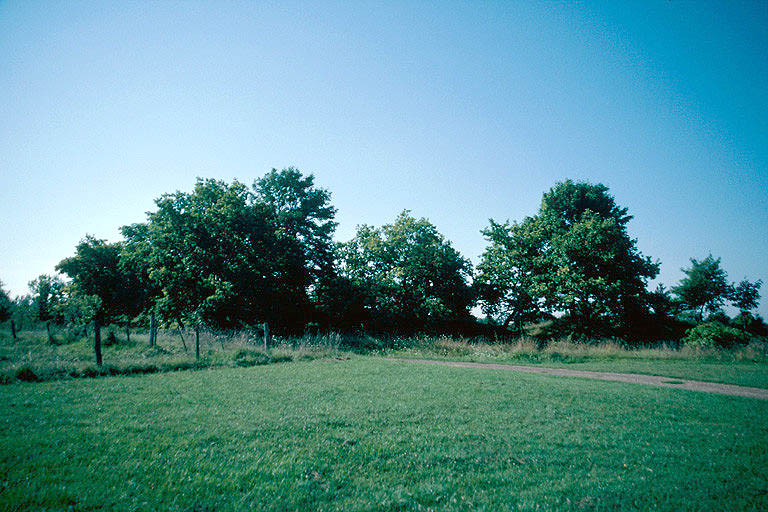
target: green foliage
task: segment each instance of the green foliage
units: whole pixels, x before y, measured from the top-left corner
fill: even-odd
[[[274,210],[270,206],[256,200],[244,185],[236,181],[230,184],[220,181],[199,179],[192,193],[178,192],[164,195],[156,201],[157,211],[149,213],[147,227],[140,230],[148,242],[149,250],[140,245],[136,251],[148,260],[149,278],[161,292],[157,302],[160,311],[167,320],[184,319],[220,327],[229,327],[267,321],[275,326],[286,328],[302,324],[301,317],[308,301],[306,291],[311,279],[304,265],[304,254],[298,242],[278,227]]]
[[[760,297],[759,290],[762,284],[761,280],[754,282],[750,282],[746,280],[742,280],[741,282],[734,286],[729,297],[735,307],[737,307],[741,313],[748,313],[752,310],[758,308]]]
[[[688,330],[683,340],[686,345],[698,348],[710,348],[714,347],[729,348],[738,345],[743,345],[749,343],[751,336],[741,330],[729,326],[717,321],[707,321],[696,326]]]
[[[365,225],[358,227],[355,238],[340,247],[341,272],[362,296],[368,327],[372,329],[405,332],[426,329],[439,329],[449,322],[466,320],[469,316],[469,308],[473,302],[472,291],[468,283],[471,273],[471,263],[461,256],[427,219],[416,219],[404,210],[393,224],[385,225],[378,229]]]
[[[715,259],[710,253],[704,260],[699,261],[691,257],[691,268],[682,269],[686,276],[672,291],[677,295],[682,305],[683,309],[695,312],[698,322],[703,320],[705,312],[715,312],[722,306],[732,293],[733,289],[727,280],[727,273],[720,266],[720,258]]]
[[[743,312],[731,321],[732,325],[754,336],[764,338],[768,337],[768,326],[760,315],[753,315],[748,312]]]
[[[520,333],[524,323],[535,321],[541,317],[541,308],[538,300],[531,294],[532,286],[532,275],[524,269],[524,259],[530,255],[522,244],[520,237],[514,236],[514,226],[507,223],[499,224],[491,219],[489,228],[481,231],[490,244],[483,253],[474,284],[479,302],[484,313],[505,326],[511,323]]]
[[[0,281],[0,322],[4,322],[8,320],[12,317],[13,309],[13,303],[7,294],[3,287],[2,281]]]
[[[27,327],[31,327],[37,320],[37,312],[34,299],[29,295],[24,295],[22,296],[18,296],[14,299],[12,317],[16,325],[17,329],[21,330]]]
[[[75,291],[71,286],[65,289],[71,290],[67,295],[66,300],[59,304],[57,311],[66,324],[76,329],[80,328],[92,322],[96,317],[102,306],[102,299],[97,295],[89,295]]]
[[[128,226],[124,226],[120,229],[124,239],[119,257],[119,266],[120,270],[130,284],[122,294],[123,315],[129,320],[143,313],[147,313],[153,309],[161,291],[159,284],[150,277],[151,267],[153,261],[152,254],[153,249],[148,224],[144,223],[137,223]]]
[[[71,318],[85,320],[89,317],[97,320],[101,323],[112,322],[122,311],[122,296],[126,289],[132,289],[132,283],[127,281],[119,266],[119,257],[122,244],[105,242],[88,235],[76,246],[76,254],[63,260],[56,266],[57,270],[66,274],[73,280],[68,289],[69,294],[75,301],[69,312]]]
[[[303,250],[305,265],[316,281],[331,271],[334,259],[332,238],[337,224],[334,220],[337,209],[330,204],[331,195],[327,190],[314,187],[314,175],[303,176],[299,170],[290,167],[279,171],[273,169],[266,175],[255,182],[253,186],[256,199],[273,209],[282,236],[296,240]]]
[[[64,282],[57,276],[53,276],[42,274],[34,280],[29,282],[28,285],[32,295],[32,307],[37,320],[45,322],[52,320],[58,320],[57,311],[58,307],[64,299],[63,294]]]
[[[585,336],[622,331],[631,331],[635,322],[647,309],[646,281],[657,275],[659,265],[638,252],[635,241],[628,236],[626,225],[631,218],[626,209],[617,206],[605,186],[567,180],[558,184],[544,195],[538,215],[526,218],[521,222],[501,225],[491,220],[491,226],[483,232],[491,243],[484,254],[478,283],[486,288],[481,298],[486,311],[525,318],[534,314],[537,306],[551,313],[566,312],[574,333]]]

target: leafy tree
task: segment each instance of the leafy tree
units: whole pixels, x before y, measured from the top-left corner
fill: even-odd
[[[730,299],[734,306],[738,308],[741,314],[748,313],[752,310],[757,308],[759,304],[760,298],[759,290],[762,284],[761,280],[754,282],[750,282],[746,280],[743,280],[733,287],[730,295]]]
[[[74,256],[64,259],[56,266],[57,270],[66,274],[71,278],[70,295],[85,303],[96,307],[93,313],[94,329],[94,348],[97,365],[102,365],[101,342],[101,326],[113,321],[121,312],[121,295],[127,285],[119,266],[119,257],[122,246],[118,243],[110,243],[87,235],[76,247],[76,252]],[[97,297],[98,301],[94,300],[91,296]]]
[[[57,276],[52,276],[43,274],[28,283],[29,288],[32,294],[33,307],[37,320],[44,322],[58,319],[56,314],[58,305],[62,302],[64,282]]]
[[[124,239],[122,245],[119,260],[120,269],[130,283],[122,295],[123,308],[127,323],[138,315],[147,314],[150,318],[150,325],[149,342],[150,346],[155,345],[157,328],[156,315],[156,303],[161,294],[160,285],[150,276],[153,250],[148,223],[137,223],[128,226],[124,226],[120,229]]]
[[[85,331],[88,324],[93,323],[101,306],[101,300],[98,296],[79,293],[73,285],[65,286],[66,300],[59,304],[58,309],[59,314],[66,324],[70,326],[79,336]]]
[[[534,313],[534,303],[550,313],[565,312],[570,320],[573,333],[590,336],[604,332],[630,332],[646,308],[647,299],[646,282],[658,274],[658,264],[643,256],[636,248],[636,241],[629,237],[626,226],[631,219],[626,209],[616,205],[606,186],[566,180],[544,193],[539,213],[518,223],[500,225],[491,220],[491,226],[484,232],[491,243],[484,253],[479,281],[497,292],[483,296],[484,308],[520,317]],[[521,304],[516,303],[517,298],[523,299]]]
[[[471,264],[454,249],[427,219],[414,219],[408,211],[403,211],[393,224],[385,225],[378,229],[365,225],[358,228],[356,236],[341,247],[341,272],[364,297],[363,303],[373,329],[412,331],[423,329],[439,329],[444,322],[467,320],[473,297],[468,281],[471,275]]]
[[[479,302],[484,313],[499,322],[505,327],[511,323],[521,334],[524,323],[537,320],[541,314],[539,302],[531,294],[532,277],[529,270],[521,264],[528,255],[526,248],[519,245],[520,238],[514,236],[514,225],[507,223],[499,224],[491,220],[489,228],[481,231],[490,244],[482,256],[475,282]]]
[[[13,311],[13,303],[4,289],[2,281],[0,281],[0,322],[4,322],[10,319],[12,315]]]
[[[12,318],[18,330],[21,330],[34,324],[37,318],[35,303],[31,295],[24,295],[22,296],[17,296],[13,302],[13,311]]]
[[[302,248],[306,268],[315,279],[328,272],[333,263],[334,249],[332,238],[337,224],[334,220],[336,209],[330,203],[330,194],[327,190],[315,187],[313,175],[304,176],[299,170],[290,167],[279,171],[273,169],[266,175],[255,182],[253,186],[257,201],[264,203],[274,209],[277,223],[281,231],[281,235],[295,239]]]
[[[309,277],[305,269],[302,249],[293,238],[281,232],[271,207],[255,199],[245,186],[236,181],[230,184],[220,181],[199,179],[192,193],[178,192],[164,195],[156,201],[157,211],[149,213],[147,226],[141,236],[145,236],[148,244],[145,256],[149,262],[148,275],[152,286],[157,286],[160,294],[156,301],[159,309],[166,320],[188,321],[220,327],[230,327],[267,321],[283,328],[291,328],[303,322],[302,313],[306,308]],[[145,254],[140,246],[137,252]]]
[[[697,321],[702,322],[705,312],[716,312],[733,293],[733,287],[728,283],[727,274],[720,266],[720,258],[714,258],[711,254],[701,261],[691,258],[691,267],[682,269],[685,274],[679,285],[671,290],[677,295],[684,309],[695,313]]]

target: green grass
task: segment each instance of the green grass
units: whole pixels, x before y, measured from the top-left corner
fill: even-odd
[[[165,331],[159,336],[156,347],[149,347],[147,333],[133,333],[130,341],[119,338],[116,344],[102,346],[104,366],[99,367],[95,365],[92,339],[81,337],[68,340],[65,331],[56,334],[57,344],[50,344],[44,330],[22,332],[16,341],[8,334],[0,332],[0,385],[18,381],[43,381],[95,376],[142,374],[217,367],[246,366],[322,358],[347,357],[339,348],[338,336],[321,336],[278,339],[268,350],[264,350],[262,339],[251,336],[243,332],[223,335],[207,332],[201,334],[201,359],[196,361],[194,349],[194,332],[185,333],[187,348],[185,350],[177,333]],[[103,337],[106,341],[106,329]]]
[[[93,361],[92,340],[80,338],[64,343],[66,336],[63,330],[55,335],[60,344],[51,346],[44,331],[24,332],[16,342],[12,341],[9,334],[0,332],[0,384],[22,380],[52,380],[86,376],[151,373],[225,366],[244,366],[321,358],[348,357],[353,352],[408,358],[422,358],[546,366],[598,371],[651,374],[680,379],[703,380],[763,388],[768,388],[768,343],[757,343],[729,350],[723,349],[696,350],[688,348],[678,349],[666,347],[631,349],[609,342],[586,344],[556,341],[541,347],[534,341],[525,339],[510,343],[490,343],[438,337],[383,338],[331,335],[290,338],[274,338],[275,346],[263,352],[261,339],[245,332],[219,335],[205,331],[201,336],[201,361],[195,361],[192,332],[186,334],[188,349],[184,351],[178,334],[173,331],[163,331],[156,348],[148,347],[146,334],[133,334],[129,343],[121,339],[117,344],[104,347],[104,367],[96,367]]]
[[[616,383],[479,369],[416,365],[366,357],[348,359],[124,377],[13,384],[0,387],[0,509],[7,510],[383,510],[533,510],[566,509],[764,510],[768,507],[768,401]]]
[[[553,342],[542,348],[530,340],[523,340],[512,343],[473,343],[463,340],[427,337],[384,351],[386,355],[403,358],[416,358],[524,365],[624,373],[636,373],[725,383],[762,388],[768,388],[768,345],[764,343],[751,345],[730,350],[720,349],[705,350],[677,349],[663,347],[653,348],[628,349],[613,343],[579,344],[563,341]]]

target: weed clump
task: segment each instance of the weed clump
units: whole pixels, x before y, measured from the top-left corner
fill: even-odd
[[[263,352],[249,349],[242,349],[235,352],[233,359],[236,366],[246,367],[269,364],[273,359],[267,354]]]
[[[40,379],[34,370],[30,367],[25,365],[19,368],[15,373],[15,378],[21,381],[28,382],[36,382]]]

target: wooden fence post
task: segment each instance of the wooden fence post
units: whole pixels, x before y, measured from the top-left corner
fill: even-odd
[[[271,337],[268,323],[265,322],[263,325],[264,336],[263,341],[264,339],[264,350],[267,351],[269,346],[271,342]]]
[[[196,361],[199,361],[200,356],[200,352],[199,331],[199,326],[197,323],[195,326],[195,345]]]

